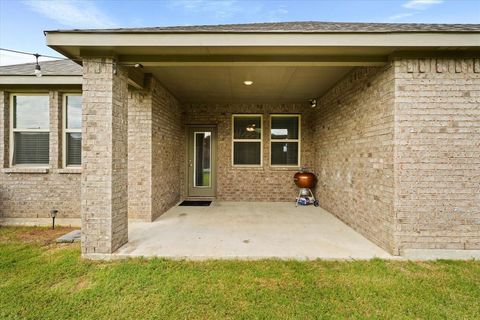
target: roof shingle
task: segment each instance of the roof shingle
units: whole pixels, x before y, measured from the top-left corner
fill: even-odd
[[[254,23],[248,24],[201,25],[195,26],[150,27],[142,28],[95,29],[50,30],[45,32],[68,32],[91,33],[391,33],[414,32],[480,32],[480,24],[431,24],[409,23],[360,23],[303,21],[301,22]]]

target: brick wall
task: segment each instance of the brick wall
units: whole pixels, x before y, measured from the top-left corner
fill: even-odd
[[[151,172],[152,162],[152,101],[151,94],[146,90],[130,90],[128,104],[128,168],[128,212],[129,218],[151,221],[152,199],[152,176]]]
[[[185,167],[185,129],[183,124],[184,108],[167,90],[166,91],[154,77],[151,82],[152,96],[152,174],[152,215],[151,220],[155,219],[180,201],[183,187],[183,179]]]
[[[395,136],[396,152],[395,157],[396,219],[397,230],[396,235],[401,249],[480,249],[480,59],[400,59],[395,62]]]
[[[185,165],[184,124],[216,124],[218,130],[217,199],[228,201],[294,201],[297,190],[291,178],[296,169],[276,168],[269,167],[269,115],[275,113],[302,113],[302,165],[313,168],[319,178],[317,193],[321,205],[368,238],[393,253],[406,249],[480,249],[480,61],[476,59],[451,59],[398,59],[382,68],[357,68],[338,83],[319,100],[317,108],[312,110],[307,104],[258,103],[254,104],[196,104],[183,106],[155,80],[151,79],[145,90],[130,90],[127,95],[125,76],[121,69],[118,77],[108,79],[97,63],[89,67],[91,101],[90,116],[96,118],[105,98],[115,110],[122,110],[128,95],[128,168],[128,217],[152,221],[185,195],[184,174]],[[9,92],[0,92],[0,217],[48,218],[51,207],[58,209],[61,217],[70,218],[80,217],[80,175],[62,169],[61,92],[50,91],[50,169],[45,173],[9,168]],[[234,168],[231,163],[231,116],[236,113],[263,114],[263,168]],[[127,136],[123,131],[124,115],[112,110],[112,125],[120,121],[120,127],[110,127],[117,140],[107,140],[111,145],[100,146],[93,143],[86,148],[99,148],[97,154],[91,153],[94,160],[110,148],[117,151],[112,157],[112,203],[118,203],[115,212],[124,212],[125,168],[123,161]],[[84,138],[99,131],[99,125],[89,127],[84,134]],[[125,230],[124,216],[112,229]],[[84,202],[95,206],[100,198],[96,191],[96,198]],[[126,239],[120,237],[113,248]]]
[[[62,133],[61,111],[62,107],[62,93],[57,91],[41,91],[37,92],[50,94],[50,164],[48,170],[32,170],[24,168],[9,168],[9,126],[10,106],[9,101],[10,93],[3,90],[0,94],[0,218],[50,218],[50,211],[53,207],[59,211],[59,218],[80,218],[80,174],[62,168]]]
[[[183,141],[184,133],[182,116],[183,108],[179,102],[161,86],[159,82],[152,78],[145,90],[129,89],[128,97],[128,186],[128,206],[129,218],[152,221],[180,200],[181,189],[183,189],[183,178],[184,162],[183,158],[184,145]],[[54,208],[59,210],[59,218],[80,218],[80,171],[64,169],[62,161],[62,93],[55,91],[48,92],[50,97],[50,163],[48,172],[42,173],[26,169],[9,169],[9,92],[1,91],[0,96],[1,111],[0,116],[0,163],[4,165],[0,177],[0,218],[49,218],[50,209]]]
[[[394,69],[389,65],[381,68],[358,68],[354,70],[338,83],[318,101],[318,106],[315,110],[315,165],[318,181],[316,192],[321,206],[377,244],[391,252],[396,252],[394,236],[394,179],[393,175],[394,93]]]
[[[269,147],[270,114],[281,113],[289,113],[302,114],[302,126],[301,131],[302,135],[301,164],[311,168],[313,164],[312,110],[308,104],[257,103],[259,104],[204,104],[186,105],[185,124],[212,124],[217,125],[218,136],[217,161],[217,199],[224,201],[294,201],[298,191],[293,182],[293,175],[299,169],[270,167],[269,162],[270,145]],[[263,114],[263,168],[245,168],[233,167],[231,158],[232,152],[232,115],[238,113]]]
[[[154,77],[149,77],[146,88],[142,90],[131,89],[129,97],[129,218],[153,221],[180,200],[183,185],[184,159],[184,145],[183,107]]]

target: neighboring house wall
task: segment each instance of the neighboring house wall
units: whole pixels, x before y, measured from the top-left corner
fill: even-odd
[[[49,146],[50,162],[49,169],[9,168],[10,146],[9,140],[10,130],[10,92],[0,91],[0,162],[1,166],[0,175],[0,218],[50,218],[50,209],[58,209],[58,218],[80,218],[80,175],[77,170],[62,169],[62,123],[61,119],[62,105],[62,92],[39,90],[34,93],[47,93],[50,97],[50,135]]]
[[[393,165],[394,153],[393,144],[394,124],[394,68],[389,65],[385,67],[357,68],[340,81],[318,101],[318,106],[315,110],[315,142],[316,146],[315,167],[318,178],[316,193],[322,207],[329,211],[371,240],[390,252],[395,253],[396,249],[394,238],[394,178]]]
[[[423,59],[399,60],[395,62],[395,142],[396,148],[395,163],[396,210],[397,238],[401,249],[480,249],[480,59]]]
[[[153,221],[167,210],[180,201],[181,194],[183,187],[182,181],[185,164],[183,159],[184,145],[183,107],[155,78],[151,77],[147,81],[145,90],[131,90],[129,96],[129,218]]]
[[[302,114],[301,136],[301,165],[313,168],[313,155],[314,151],[312,126],[313,122],[312,110],[308,104],[274,103],[236,103],[230,104],[224,103],[222,104],[195,104],[186,106],[186,124],[210,124],[217,125],[218,136],[217,147],[217,199],[223,201],[287,201],[294,202],[298,192],[293,180],[294,173],[298,171],[298,168],[281,168],[271,167],[269,163],[270,153],[270,115],[283,113],[292,114]],[[232,114],[263,114],[263,163],[261,168],[236,167],[232,167]]]

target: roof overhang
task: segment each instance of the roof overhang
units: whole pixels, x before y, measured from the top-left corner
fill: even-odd
[[[239,101],[243,98],[257,101],[275,99],[282,101],[289,99],[300,101],[322,94],[353,66],[384,66],[393,56],[402,55],[432,57],[437,54],[459,56],[480,56],[480,32],[455,32],[331,33],[325,32],[307,33],[237,32],[233,33],[193,32],[170,33],[166,32],[87,32],[77,31],[46,31],[47,45],[70,58],[80,60],[85,57],[113,57],[119,63],[129,66],[139,63],[146,68],[137,71],[135,77],[129,76],[138,86],[142,86],[142,73],[153,73],[180,101],[218,101],[222,99]],[[248,77],[256,77],[255,87],[246,92],[240,83]]]
[[[396,52],[409,51],[462,51],[480,50],[480,33],[336,33],[133,33],[128,33],[47,31],[46,36],[47,45],[70,58],[79,59],[86,56],[115,56],[120,62],[133,63],[140,63],[153,66],[194,65],[199,66],[212,65],[228,66],[283,65],[345,66],[380,65],[385,63],[390,55]]]

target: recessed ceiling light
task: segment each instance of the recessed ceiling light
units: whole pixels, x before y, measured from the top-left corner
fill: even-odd
[[[248,86],[252,85],[253,83],[253,81],[249,80],[245,80],[243,83]]]

